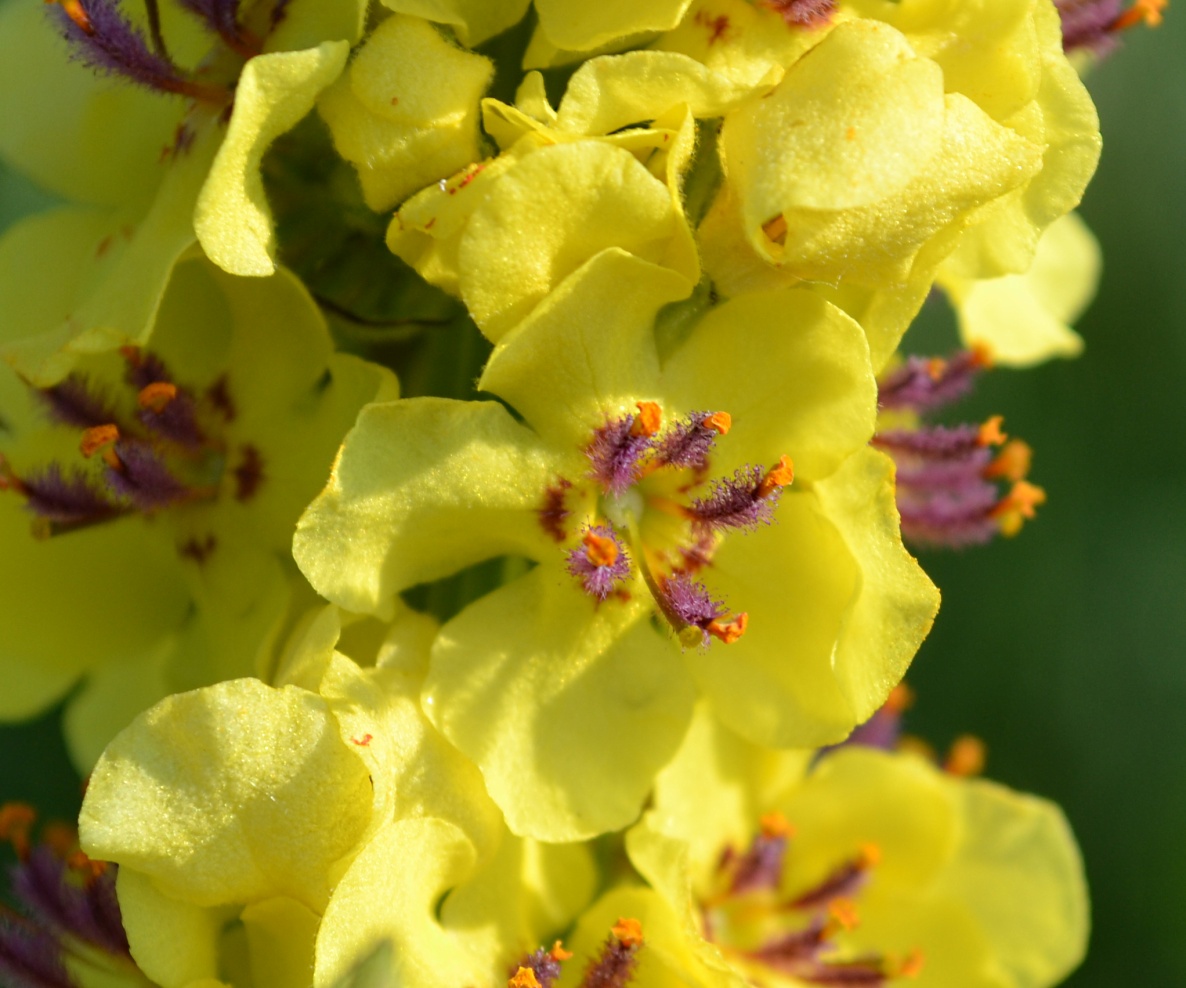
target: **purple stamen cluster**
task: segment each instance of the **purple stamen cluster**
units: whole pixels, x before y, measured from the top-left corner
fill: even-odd
[[[34,393],[52,422],[62,425],[85,429],[117,421],[114,411],[103,394],[82,376],[72,374],[56,385],[43,389],[35,389]]]
[[[1122,0],[1054,0],[1061,19],[1064,50],[1068,52],[1087,50],[1100,57],[1110,53],[1119,45],[1119,40],[1112,26],[1122,12]]]
[[[869,869],[866,863],[859,858],[855,858],[838,867],[814,888],[808,890],[797,897],[788,904],[790,908],[801,910],[825,909],[834,899],[850,899],[856,896],[869,881]]]
[[[896,492],[903,536],[914,544],[954,547],[986,543],[1000,530],[991,513],[1001,498],[997,486],[984,476],[993,456],[992,450],[981,443],[979,426],[963,425],[957,427],[922,426],[915,430],[896,430],[876,435],[873,444],[890,453],[898,464]]]
[[[638,480],[643,466],[655,443],[651,436],[631,434],[637,417],[631,415],[620,419],[612,420],[596,430],[592,440],[584,452],[591,463],[590,476],[599,483],[605,492],[618,497]]]
[[[596,553],[586,540],[567,553],[567,571],[580,580],[585,592],[603,602],[614,591],[618,584],[626,580],[631,574],[631,560],[621,539],[609,524],[587,526],[585,533],[599,539],[608,540],[613,544],[616,554],[612,562],[600,565],[596,560]]]
[[[732,863],[732,876],[729,887],[731,894],[738,895],[764,890],[776,890],[780,884],[788,842],[788,835],[759,833],[754,839],[749,849]]]
[[[198,422],[195,402],[192,396],[180,388],[175,397],[166,404],[159,411],[149,407],[138,409],[137,418],[147,430],[178,445],[194,450],[202,446],[206,438]]]
[[[219,35],[229,34],[236,37],[238,33],[238,22],[239,0],[179,0],[181,6],[197,16]]]
[[[763,0],[762,5],[780,15],[788,26],[809,27],[817,27],[830,22],[836,8],[835,0]]]
[[[114,869],[109,869],[85,883],[72,876],[68,865],[48,847],[39,844],[12,871],[12,890],[15,897],[36,922],[52,932],[87,944],[111,956],[132,960],[115,893]]]
[[[139,511],[151,513],[192,497],[192,491],[173,475],[157,451],[150,443],[133,439],[122,439],[114,445],[114,451],[120,462],[119,466],[106,466],[104,475],[110,489],[128,501]]]
[[[655,448],[655,458],[662,464],[678,468],[688,468],[698,471],[707,470],[709,457],[719,433],[704,424],[714,414],[709,412],[698,412],[690,415],[687,420],[676,423],[668,429]]]
[[[706,647],[711,639],[706,628],[726,615],[726,609],[723,601],[715,599],[704,585],[680,572],[671,577],[660,581],[658,586],[659,594],[658,604],[675,628],[698,627],[703,633],[703,643]]]
[[[630,983],[637,966],[638,943],[626,943],[611,934],[606,940],[598,957],[588,965],[580,984],[580,988],[626,988]]]
[[[38,517],[65,528],[76,527],[107,520],[121,514],[123,509],[114,503],[96,487],[88,474],[76,468],[66,475],[58,463],[52,463],[43,469],[21,480],[21,492],[26,496],[26,509]]]
[[[870,747],[886,751],[896,751],[902,732],[902,714],[900,710],[892,709],[887,705],[878,709],[867,721],[855,728],[847,739],[839,744],[822,750],[821,755],[838,748],[851,746]]]
[[[561,973],[562,967],[561,962],[554,956],[552,952],[543,948],[539,948],[524,959],[519,966],[530,969],[534,974],[541,988],[552,988]]]
[[[77,4],[85,18],[85,26],[72,17],[64,5],[52,4],[51,11],[76,57],[89,67],[98,71],[118,75],[157,91],[180,92],[186,81],[176,66],[166,57],[152,50],[140,30],[130,23],[120,12],[116,0],[77,0]]]
[[[688,510],[696,526],[711,531],[738,529],[753,531],[761,524],[771,524],[781,488],[775,487],[763,495],[761,489],[765,471],[759,466],[745,466],[737,470],[732,478],[714,479],[708,498],[695,499]]]
[[[44,930],[34,926],[19,925],[0,917],[0,983],[13,988],[75,988],[66,970],[61,947],[55,938]]]
[[[878,406],[886,410],[908,409],[918,412],[928,411],[950,403],[968,394],[985,365],[983,357],[972,351],[960,351],[945,360],[912,356],[879,382]]]

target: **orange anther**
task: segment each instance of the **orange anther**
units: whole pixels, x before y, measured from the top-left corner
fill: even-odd
[[[118,427],[112,423],[89,428],[84,431],[80,445],[80,451],[84,457],[89,458],[102,449],[113,444],[120,439],[120,433]]]
[[[572,957],[573,953],[564,948],[561,940],[556,940],[549,951],[549,956],[554,960],[558,962],[566,961]]]
[[[705,630],[711,635],[726,644],[731,644],[743,637],[748,625],[748,613],[743,612],[728,622],[711,621]]]
[[[157,413],[162,412],[177,396],[177,387],[171,382],[154,382],[144,387],[138,394],[138,401],[139,407],[152,410]]]
[[[36,811],[27,804],[12,802],[0,806],[0,839],[11,843],[18,857],[23,860],[28,856],[30,847],[28,834],[36,818]]]
[[[946,360],[939,357],[929,359],[926,365],[927,375],[935,382],[939,381],[943,376],[947,369],[948,364]]]
[[[986,746],[982,740],[972,735],[962,735],[954,741],[942,766],[947,773],[963,777],[973,777],[982,773],[986,763]]]
[[[729,413],[721,411],[713,413],[705,418],[702,423],[704,427],[715,431],[722,436],[728,434],[731,428],[731,417]]]
[[[859,917],[856,905],[852,900],[844,897],[839,897],[830,901],[827,908],[829,919],[829,925],[836,930],[854,930],[859,924]]]
[[[617,544],[613,538],[600,535],[591,530],[584,534],[582,541],[586,549],[586,557],[593,566],[611,566],[618,560],[619,550]]]
[[[40,834],[40,843],[48,847],[62,860],[66,860],[77,850],[78,844],[77,831],[68,825],[60,822],[50,822],[43,827]]]
[[[636,403],[640,413],[635,418],[630,431],[631,436],[642,436],[649,437],[654,435],[658,432],[661,425],[661,409],[657,403],[648,401]]]
[[[903,681],[893,688],[884,705],[889,712],[899,714],[910,708],[913,704],[915,699],[914,691]]]
[[[995,415],[986,420],[979,428],[978,443],[982,446],[998,446],[1004,443],[1008,437],[1001,429],[1003,421],[1003,416]]]
[[[913,978],[918,977],[924,966],[924,956],[921,950],[916,948],[894,965],[894,977]]]
[[[1124,30],[1141,23],[1151,27],[1158,27],[1163,21],[1162,11],[1168,6],[1168,0],[1137,0],[1132,6],[1117,17],[1108,28],[1113,31]]]
[[[776,489],[790,485],[794,478],[794,468],[793,463],[789,457],[784,455],[780,459],[779,463],[768,471],[762,479],[757,490],[757,497],[762,498],[768,497]]]
[[[1032,461],[1032,448],[1021,439],[1013,439],[1006,443],[991,463],[983,471],[985,478],[1001,478],[1016,482],[1022,480],[1028,474]]]
[[[1015,483],[1009,493],[997,503],[990,513],[991,517],[996,518],[1003,534],[1008,537],[1015,535],[1020,531],[1024,520],[1035,518],[1036,507],[1046,502],[1046,493],[1042,488],[1023,480]]]
[[[93,882],[107,871],[108,863],[104,861],[94,860],[78,849],[67,857],[66,864],[72,870],[82,875],[88,883]]]
[[[508,981],[508,988],[540,988],[540,984],[534,971],[530,968],[520,966],[515,973]]]
[[[881,848],[878,844],[871,842],[866,842],[860,845],[857,858],[855,863],[857,867],[863,870],[875,867],[881,862],[882,856]]]
[[[994,362],[991,349],[987,343],[983,342],[976,342],[971,348],[970,361],[973,366],[984,370],[992,369]]]
[[[759,822],[762,834],[765,838],[790,837],[794,836],[795,829],[782,812],[775,810],[762,815]]]
[[[620,918],[612,928],[611,932],[619,941],[622,945],[628,947],[640,945],[643,943],[643,934],[641,924],[636,918]]]
[[[781,213],[770,220],[763,224],[762,229],[767,238],[773,242],[780,245],[784,244],[788,228],[785,218]]]
[[[47,4],[59,3],[67,15],[75,24],[81,30],[88,35],[94,35],[94,29],[89,17],[78,0],[45,0]]]

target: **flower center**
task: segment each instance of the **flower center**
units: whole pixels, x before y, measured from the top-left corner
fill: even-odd
[[[696,412],[664,428],[658,404],[641,400],[637,414],[610,420],[595,430],[584,450],[590,466],[583,488],[595,505],[594,516],[578,534],[579,541],[566,552],[567,569],[586,593],[603,602],[614,595],[628,597],[627,584],[638,572],[657,608],[686,646],[707,645],[712,637],[729,644],[742,636],[749,620],[745,612],[731,614],[695,576],[710,563],[724,535],[731,530],[750,531],[773,520],[781,489],[793,482],[793,465],[785,455],[771,469],[746,465],[729,477],[710,479],[712,452],[717,439],[729,433],[732,422],[727,412]],[[547,490],[540,512],[541,526],[559,542],[568,542],[566,498],[581,486],[563,477]]]
[[[201,394],[175,383],[164,363],[153,355],[131,347],[121,350],[125,363],[123,402],[111,402],[88,378],[72,374],[56,385],[33,391],[50,419],[59,426],[80,430],[79,451],[83,461],[64,466],[56,462],[19,474],[0,456],[0,490],[10,490],[24,497],[26,509],[34,515],[34,533],[40,537],[57,535],[132,514],[151,517],[166,509],[216,500],[226,486],[238,502],[253,499],[264,479],[264,464],[257,447],[247,444],[229,445],[223,434],[236,412],[223,377]]]
[[[896,978],[914,977],[921,970],[922,956],[917,950],[903,956],[859,954],[844,942],[846,933],[859,925],[858,898],[880,860],[880,849],[874,844],[862,844],[849,859],[841,862],[812,887],[788,890],[783,880],[784,864],[795,830],[779,812],[763,815],[759,831],[744,854],[728,846],[720,856],[710,892],[699,904],[705,938],[716,943],[757,984],[778,983],[833,986],[867,986],[881,988]]]

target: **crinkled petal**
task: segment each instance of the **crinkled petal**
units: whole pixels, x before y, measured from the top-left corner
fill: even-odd
[[[309,50],[264,54],[248,61],[237,84],[233,115],[194,209],[193,221],[198,240],[211,260],[232,275],[266,276],[274,273],[275,234],[260,172],[261,159],[272,141],[295,125],[313,106],[318,94],[342,72],[350,49],[346,41],[327,41]]]
[[[792,457],[797,476],[814,480],[833,472],[846,456],[865,445],[872,436],[876,417],[876,390],[864,332],[850,317],[806,290],[787,290],[744,294],[710,310],[664,367],[664,392],[675,408],[724,410],[732,416],[732,427],[727,438],[719,444],[720,463],[774,465],[783,454]]]
[[[381,212],[433,181],[456,172],[479,157],[478,103],[494,72],[490,60],[451,45],[428,22],[405,16],[395,16],[382,23],[369,37],[347,71],[322,95],[317,107],[330,128],[337,151],[356,166],[368,207]]]
[[[623,37],[644,33],[669,30],[677,25],[692,0],[604,0],[596,4],[574,3],[569,0],[534,0],[540,20],[540,28],[558,48],[574,50],[587,50]]]
[[[1076,356],[1082,351],[1083,341],[1069,325],[1080,315],[1094,295],[1101,265],[1099,245],[1077,214],[1071,212],[1049,226],[1041,238],[1031,267],[1026,273],[976,281],[947,275],[941,267],[938,282],[947,292],[958,314],[961,338],[966,345],[984,347],[997,365],[1028,367],[1055,356]]]
[[[949,784],[963,820],[963,835],[953,863],[943,876],[942,891],[966,904],[992,945],[997,961],[1018,988],[1038,988],[1060,982],[1083,959],[1089,927],[1087,891],[1080,854],[1062,811],[1050,801],[1016,792],[986,780],[951,780]]]
[[[672,266],[694,284],[700,277],[694,254],[685,250],[692,235],[663,181],[656,179],[632,154],[601,141],[583,141],[543,147],[531,153],[499,178],[475,210],[459,245],[462,296],[482,332],[495,342],[531,311],[559,282],[604,248],[619,247],[653,263]]]
[[[321,917],[302,903],[288,897],[275,897],[250,904],[241,914],[240,920],[244,925],[248,947],[253,988],[286,988],[311,982],[314,968],[314,946]]]
[[[319,912],[329,896],[331,868],[354,848],[371,816],[371,787],[363,762],[342,743],[336,722],[323,699],[292,687],[276,690],[246,678],[170,697],[136,720],[112,742],[92,775],[80,821],[80,834],[88,854],[142,873],[166,894],[198,906],[240,902],[286,894]]]
[[[613,247],[598,254],[560,284],[518,327],[501,340],[487,364],[478,386],[507,400],[538,434],[560,448],[585,446],[594,430],[611,418],[634,413],[638,400],[653,400],[660,367],[652,327],[660,307],[687,295],[693,286],[682,276]]]
[[[458,985],[484,984],[486,972],[465,949],[465,938],[441,927],[435,912],[442,895],[468,878],[473,872],[476,856],[471,843],[460,829],[442,820],[423,818],[391,822],[374,836],[339,881],[323,917],[316,948],[315,988],[332,985],[346,974],[354,964],[384,940],[393,944],[394,984],[415,988],[454,988]]]
[[[434,648],[423,703],[430,718],[450,740],[481,767],[492,798],[502,808],[512,832],[549,841],[580,839],[623,827],[636,816],[655,773],[677,747],[691,714],[693,694],[676,649],[649,625],[647,604],[643,600],[595,602],[558,565],[545,565],[477,601],[444,626]]]
[[[384,6],[397,12],[419,16],[428,20],[453,26],[463,44],[474,47],[515,24],[522,19],[530,4],[530,0],[382,0]]]
[[[296,562],[319,593],[350,611],[391,617],[394,594],[410,586],[440,578],[485,559],[504,554],[538,556],[552,547],[537,515],[547,486],[570,461],[549,456],[538,439],[497,404],[420,398],[367,406],[346,438],[327,486],[299,520],[293,546]]]

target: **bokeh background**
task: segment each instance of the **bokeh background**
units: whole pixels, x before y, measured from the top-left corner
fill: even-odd
[[[988,775],[1019,788],[1043,794],[1062,804],[1081,842],[1093,895],[1094,933],[1088,961],[1066,983],[1074,988],[1186,984],[1186,5],[1179,5],[1156,32],[1133,31],[1120,51],[1088,80],[1101,112],[1105,146],[1101,167],[1081,210],[1104,247],[1105,266],[1099,296],[1078,327],[1088,344],[1084,357],[1024,372],[995,371],[958,411],[970,421],[1003,412],[1009,432],[1026,438],[1036,450],[1033,477],[1051,496],[1039,519],[1014,540],[956,554],[926,553],[923,563],[945,593],[942,611],[908,678],[919,696],[907,726],[942,748],[960,733],[976,733],[989,744]],[[59,741],[56,712],[32,724],[0,727],[0,800],[23,799],[62,819],[76,814],[82,790]],[[0,170],[0,228],[49,202],[27,180]],[[942,306],[932,306],[907,341],[927,349],[948,336]]]

